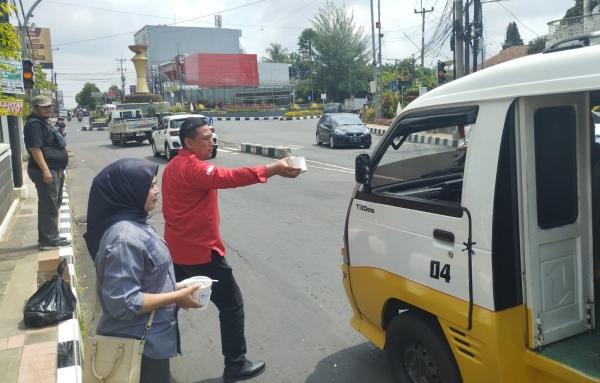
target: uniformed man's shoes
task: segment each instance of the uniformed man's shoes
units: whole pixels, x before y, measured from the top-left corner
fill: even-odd
[[[39,248],[41,251],[48,250],[57,249],[62,247],[66,247],[71,245],[71,241],[69,240],[65,237],[59,237],[61,238],[57,241],[53,243],[46,244],[42,243],[39,244]]]
[[[225,383],[231,383],[239,381],[253,378],[261,374],[265,369],[266,365],[264,361],[253,362],[246,359],[243,362],[227,365],[225,367],[223,375],[223,379]]]

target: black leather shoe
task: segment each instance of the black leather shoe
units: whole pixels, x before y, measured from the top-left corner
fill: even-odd
[[[264,361],[253,362],[248,360],[244,360],[243,362],[229,365],[225,367],[223,375],[223,379],[225,383],[232,383],[238,381],[250,379],[255,377],[261,374],[265,369],[266,365]]]

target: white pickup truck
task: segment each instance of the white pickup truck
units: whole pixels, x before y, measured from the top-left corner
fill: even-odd
[[[108,123],[109,137],[113,145],[120,145],[125,146],[128,141],[135,141],[140,144],[145,140],[151,140],[152,131],[158,126],[158,119],[155,117],[144,117],[140,109],[132,110],[116,110],[112,112]]]

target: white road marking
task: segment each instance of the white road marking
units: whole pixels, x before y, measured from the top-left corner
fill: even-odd
[[[303,149],[306,147],[295,145],[283,145],[293,149]]]
[[[224,148],[219,148],[216,150],[227,153],[231,153],[231,150],[223,149]]]
[[[344,173],[354,174],[354,171],[351,171],[338,169],[323,167],[319,166],[311,165],[309,169],[311,168],[324,169],[322,170],[336,171]]]
[[[309,163],[313,163],[339,169],[352,172],[353,173],[354,173],[354,169],[348,168],[343,167],[331,164],[310,160],[307,159],[306,162]]]
[[[224,147],[223,147],[224,149],[232,151],[240,151],[240,148]]]

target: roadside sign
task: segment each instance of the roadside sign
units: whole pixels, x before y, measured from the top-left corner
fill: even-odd
[[[311,101],[312,100],[312,96],[310,95],[308,95],[307,98],[308,101]]]
[[[322,93],[321,95],[321,99],[324,100],[326,99],[326,93]]]
[[[391,83],[391,88],[392,92],[397,92],[398,90],[398,84],[397,80],[392,80]]]
[[[374,81],[370,81],[370,93],[375,94],[377,90],[377,86],[376,81],[372,80]]]
[[[211,126],[213,125],[213,118],[209,116],[207,117],[208,125]]]
[[[22,79],[23,69],[22,62],[20,57],[16,60],[0,59],[0,63],[4,66],[0,71],[0,88],[2,93],[9,94],[23,94],[24,92],[23,77]]]

